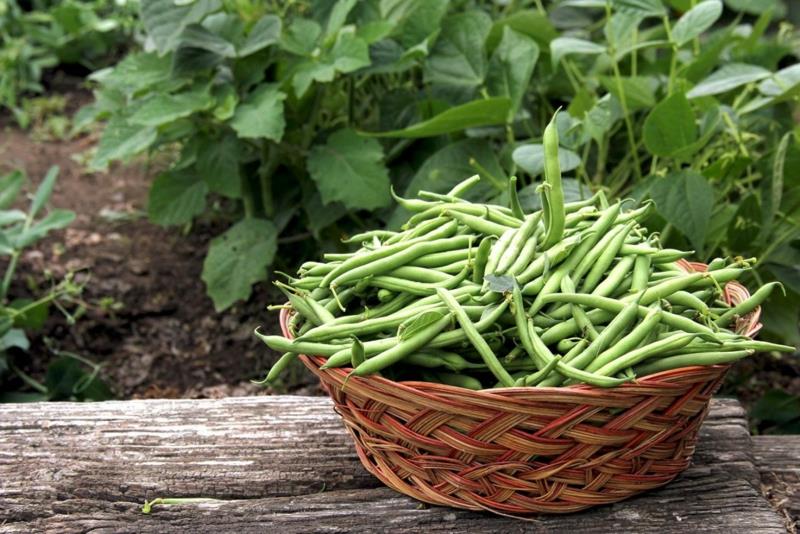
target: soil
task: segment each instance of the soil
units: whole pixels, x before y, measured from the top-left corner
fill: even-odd
[[[8,121],[0,125],[0,175],[13,169],[24,169],[29,178],[28,191],[32,191],[52,164],[60,166],[60,174],[49,206],[73,210],[78,217],[66,230],[54,233],[23,254],[17,273],[18,282],[12,289],[18,297],[25,293],[24,281],[29,278],[41,284],[60,279],[72,271],[85,285],[82,297],[88,311],[71,327],[62,315],[53,312],[43,330],[33,337],[29,363],[22,368],[39,379],[54,355],[46,343],[60,350],[74,352],[103,365],[102,376],[118,398],[191,398],[267,394],[273,390],[252,384],[278,356],[252,335],[257,325],[268,331],[277,330],[277,312],[266,312],[266,304],[280,300],[268,283],[256,287],[250,300],[220,313],[215,312],[200,276],[208,241],[225,229],[223,224],[206,222],[195,225],[187,235],[173,228],[162,228],[149,223],[145,214],[148,190],[154,171],[143,163],[113,167],[106,173],[88,173],[75,158],[96,143],[96,134],[69,140],[42,140],[39,136],[10,126]],[[313,392],[317,389],[310,375],[293,372],[294,379],[287,389]],[[69,97],[68,113],[90,98],[86,93],[72,92]]]

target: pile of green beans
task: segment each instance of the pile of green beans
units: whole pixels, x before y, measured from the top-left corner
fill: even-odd
[[[714,259],[704,273],[687,273],[675,263],[693,253],[660,247],[657,237],[640,224],[652,207],[648,204],[627,211],[621,203],[609,203],[602,193],[580,202],[563,203],[557,154],[557,136],[550,124],[544,137],[546,159],[542,211],[524,214],[517,198],[515,180],[510,180],[509,206],[468,202],[463,195],[480,180],[477,176],[465,180],[444,195],[421,191],[417,199],[396,198],[400,205],[414,213],[400,231],[377,230],[352,236],[345,242],[361,244],[354,253],[325,255],[325,261],[303,263],[296,276],[278,284],[293,310],[289,325],[295,339],[256,333],[270,348],[284,353],[263,382],[274,381],[299,353],[327,357],[324,368],[347,367],[353,376],[381,375],[394,380],[423,380],[468,388],[565,386],[580,383],[612,388],[645,375],[681,367],[732,362],[759,351],[794,351],[794,347],[753,340],[734,331],[736,320],[758,307],[778,284],[768,282],[741,303],[731,306],[722,299],[724,284],[738,278],[751,267],[753,260]]]

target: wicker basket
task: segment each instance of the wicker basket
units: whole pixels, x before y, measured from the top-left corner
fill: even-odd
[[[478,391],[426,382],[396,382],[379,377],[351,378],[342,389],[349,368],[320,370],[326,358],[301,355],[301,361],[318,376],[355,441],[357,453],[365,468],[393,489],[427,503],[506,514],[561,513],[578,511],[592,506],[616,502],[669,482],[689,466],[700,426],[708,410],[710,397],[719,388],[729,365],[687,367],[646,376],[616,388],[604,389],[581,385],[559,388],[512,388]],[[759,308],[737,323],[737,331],[753,337],[759,329]],[[749,295],[745,288],[737,283],[726,284],[724,299],[737,303]],[[682,262],[686,270],[705,271],[705,264]],[[285,309],[280,318],[284,335],[289,336]]]

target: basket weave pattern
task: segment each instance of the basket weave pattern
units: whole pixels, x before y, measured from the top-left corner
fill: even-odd
[[[614,502],[668,483],[689,466],[700,426],[707,412],[710,398],[719,387],[729,366],[687,367],[650,375],[608,390],[581,384],[562,388],[511,388],[475,391],[427,382],[396,382],[379,377],[351,377],[343,388],[349,369],[320,370],[325,358],[301,355],[302,362],[318,376],[355,441],[357,453],[365,468],[393,489],[424,502],[473,510],[487,510],[506,514],[563,513]],[[738,322],[736,330],[752,337],[759,329],[759,308]],[[728,302],[739,302],[749,295],[740,284],[729,283],[723,295]],[[284,335],[289,336],[286,312],[280,317]],[[705,270],[705,265],[684,263],[686,270]]]

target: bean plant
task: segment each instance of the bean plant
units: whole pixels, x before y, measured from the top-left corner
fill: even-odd
[[[33,94],[44,93],[43,79],[46,71],[60,65],[90,71],[103,67],[126,46],[131,34],[135,3],[122,0],[36,0],[26,2],[15,0],[0,0],[0,110],[8,109],[20,126],[27,127],[31,119],[29,111],[25,109],[25,101]]]
[[[251,285],[267,278],[268,268],[283,269],[322,250],[343,249],[341,238],[380,223],[396,229],[409,212],[391,206],[390,187],[409,198],[421,190],[444,193],[466,176],[477,173],[482,182],[469,193],[472,200],[505,202],[510,176],[519,179],[521,204],[527,211],[539,208],[535,190],[543,171],[542,132],[556,109],[563,108],[558,121],[565,198],[572,202],[602,189],[608,196],[655,200],[656,210],[647,226],[658,229],[665,244],[694,249],[696,258],[758,256],[758,265],[746,275],[761,283],[779,279],[787,287],[788,296],[771,296],[768,324],[772,334],[792,344],[798,341],[798,192],[800,149],[791,116],[800,93],[797,36],[793,27],[781,21],[782,3],[733,0],[565,0],[558,2],[507,2],[430,0],[295,2],[141,0],[139,17],[145,45],[112,68],[95,73],[96,101],[78,115],[79,128],[95,120],[107,121],[92,161],[94,170],[144,154],[155,156],[161,170],[152,183],[148,210],[152,222],[186,228],[199,218],[227,221],[228,228],[210,242],[202,276],[216,307],[221,310],[250,295]]]
[[[0,402],[15,402],[53,399],[74,400],[103,400],[111,396],[110,389],[98,378],[99,366],[79,355],[52,349],[56,356],[49,364],[43,382],[38,381],[24,371],[30,356],[28,352],[31,346],[30,335],[41,330],[52,310],[59,310],[72,322],[80,313],[81,305],[78,299],[82,289],[72,275],[45,288],[37,288],[34,279],[19,277],[19,262],[23,252],[55,230],[66,228],[76,217],[72,211],[60,209],[45,210],[46,205],[52,193],[58,173],[58,167],[52,167],[32,195],[27,211],[15,208],[21,203],[20,195],[27,182],[27,177],[18,170],[0,177],[0,257],[7,261],[0,285]],[[21,294],[30,294],[31,288],[37,296],[30,298]],[[25,281],[32,287],[25,289]],[[21,389],[34,391],[17,391]]]

